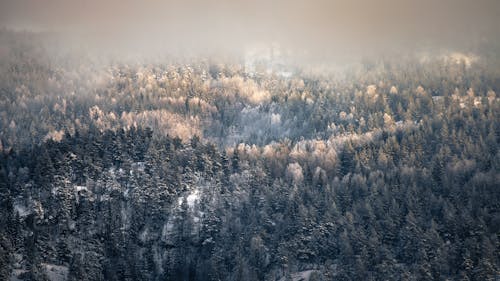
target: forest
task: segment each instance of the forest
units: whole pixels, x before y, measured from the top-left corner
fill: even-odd
[[[342,70],[317,68],[291,63],[282,58],[206,57],[112,57],[78,48],[61,48],[51,34],[1,29],[0,34],[0,280],[442,280],[498,280],[500,273],[500,66],[498,52],[480,49],[467,51],[425,49],[417,53],[365,59],[345,66]]]

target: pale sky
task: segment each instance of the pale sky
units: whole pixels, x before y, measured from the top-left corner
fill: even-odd
[[[403,0],[286,0],[210,0],[202,1],[190,0],[176,1],[144,0],[0,0],[0,26],[19,29],[52,30],[74,34],[82,33],[93,38],[115,39],[120,42],[143,42],[147,44],[161,44],[169,46],[197,48],[231,48],[244,46],[254,42],[273,41],[296,47],[304,47],[311,50],[332,50],[344,52],[357,49],[382,49],[390,47],[409,47],[418,44],[432,44],[443,47],[469,45],[480,40],[500,40],[500,0],[421,0],[417,1]]]

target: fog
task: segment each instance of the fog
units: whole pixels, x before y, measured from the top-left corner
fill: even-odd
[[[463,50],[470,50],[499,39],[499,25],[500,1],[494,0],[426,0],[420,1],[398,0],[364,1],[319,0],[305,1],[294,0],[252,1],[211,0],[205,1],[164,1],[154,0],[138,1],[98,0],[80,1],[50,0],[1,0],[0,5],[0,25],[11,29],[41,31],[55,31],[69,42],[89,42],[103,49],[115,50],[121,48],[132,49],[137,51],[202,52],[238,52],[252,44],[274,42],[286,47],[307,52],[311,57],[356,56],[382,52],[398,51],[426,47],[449,48]]]

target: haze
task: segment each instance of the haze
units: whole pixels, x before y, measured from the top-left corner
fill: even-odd
[[[67,40],[80,38],[97,43],[100,47],[133,46],[145,51],[152,49],[203,51],[238,51],[255,42],[278,42],[287,47],[306,50],[318,55],[339,55],[360,54],[382,50],[406,50],[424,46],[430,46],[442,48],[469,49],[498,39],[500,2],[493,0],[468,1],[464,0],[420,1],[397,1],[393,0],[373,1],[329,1],[325,0],[303,1],[294,0],[254,1],[232,1],[226,0],[190,1],[119,1],[115,0],[101,1],[26,0],[14,1],[1,0],[0,5],[0,26],[15,29],[41,31],[55,31],[66,36]]]

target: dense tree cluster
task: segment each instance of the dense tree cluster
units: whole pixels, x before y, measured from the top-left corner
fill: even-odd
[[[177,62],[103,60],[77,53],[53,52],[46,35],[0,31],[0,207],[0,279],[56,280],[54,276],[69,280],[291,280],[303,277],[315,280],[493,280],[500,275],[500,101],[496,94],[500,89],[500,74],[495,61],[470,55],[450,54],[363,62],[340,72],[316,72],[295,66],[290,77],[274,72],[247,72],[241,63],[199,59]]]

